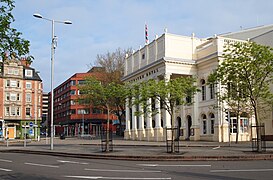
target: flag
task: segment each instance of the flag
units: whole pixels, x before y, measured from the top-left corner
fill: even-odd
[[[146,23],[145,26],[145,44],[148,44],[149,40],[148,42],[148,27]]]

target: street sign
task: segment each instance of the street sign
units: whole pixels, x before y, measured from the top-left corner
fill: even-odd
[[[29,129],[29,134],[33,134],[33,129]]]
[[[33,122],[30,122],[29,125],[31,127],[33,127]]]

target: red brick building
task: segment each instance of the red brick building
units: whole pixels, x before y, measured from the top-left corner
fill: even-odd
[[[87,76],[102,77],[105,73],[103,69],[98,67],[94,67],[86,73],[77,73],[72,76],[56,88],[54,90],[54,122],[55,136],[63,133],[67,136],[77,136],[83,134],[88,134],[98,136],[107,122],[107,112],[105,109],[89,106],[84,105],[80,105],[77,101],[80,94],[78,86],[84,83],[84,78]],[[118,118],[114,115],[111,115],[110,119],[111,127],[115,132],[115,126],[113,126],[114,122]],[[51,102],[51,95],[49,92],[49,107],[48,118],[50,124]]]

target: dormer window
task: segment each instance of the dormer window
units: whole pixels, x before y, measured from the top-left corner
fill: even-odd
[[[25,72],[25,76],[28,77],[32,77],[33,75],[33,71],[29,69],[26,69]]]

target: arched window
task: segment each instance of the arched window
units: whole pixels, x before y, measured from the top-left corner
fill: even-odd
[[[211,124],[210,128],[211,134],[214,134],[214,129],[215,117],[213,113],[211,114],[210,115],[210,126]]]
[[[204,79],[201,79],[200,83],[201,81],[201,89],[202,97],[202,101],[205,101],[206,99],[206,83]]]
[[[207,134],[207,118],[205,114],[204,114],[200,117],[202,117],[203,127],[203,134]]]

